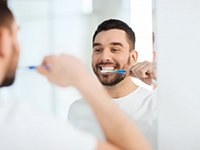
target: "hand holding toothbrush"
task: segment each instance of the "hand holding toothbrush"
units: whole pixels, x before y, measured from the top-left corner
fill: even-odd
[[[140,79],[140,80],[149,85],[153,85],[155,88],[156,84],[155,86],[156,82],[155,84],[156,76],[156,63],[154,62],[145,61],[137,63],[136,64],[132,66],[128,69],[130,71],[127,71],[130,76]]]
[[[109,70],[107,69],[101,70],[101,73],[105,74],[107,73],[111,73],[126,74],[126,76],[131,76],[139,79],[145,83],[149,85],[152,85],[155,89],[156,85],[156,63],[154,62],[143,61],[145,62],[141,62],[137,63],[129,68],[127,69],[123,69]]]
[[[86,68],[81,61],[77,58],[73,56],[64,54],[60,54],[62,55],[53,55],[45,57],[41,65],[37,67],[37,71],[47,77],[49,81],[59,86],[75,86],[81,81],[83,76],[87,76],[88,72],[87,74]],[[48,70],[46,67],[44,66],[48,66]]]

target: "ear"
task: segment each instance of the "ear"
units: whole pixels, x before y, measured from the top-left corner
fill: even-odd
[[[157,61],[156,60],[156,53],[153,49],[153,62]]]
[[[0,57],[5,57],[3,56],[7,55],[9,48],[10,45],[9,42],[10,44],[9,40],[10,42],[9,31],[5,28],[0,27]]]
[[[0,26],[0,57],[2,55],[3,51],[3,32]]]
[[[133,63],[137,62],[138,57],[138,53],[134,48],[131,52],[131,61],[135,62]]]

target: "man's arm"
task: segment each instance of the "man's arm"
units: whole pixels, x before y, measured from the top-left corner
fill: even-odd
[[[120,148],[106,141],[101,142],[103,141],[99,141],[97,142],[97,146],[96,150],[124,150]]]
[[[105,134],[108,142],[122,149],[129,150],[147,150],[151,149],[149,143],[148,143],[132,121],[130,121],[126,115],[113,103],[112,104],[111,99],[101,84],[92,76],[87,72],[85,67],[80,60],[72,56],[66,55],[61,55],[57,56],[50,56],[45,58],[42,64],[38,69],[38,71],[46,76],[52,82],[60,86],[67,86],[71,85],[76,87],[91,106]],[[45,65],[51,66],[47,70]]]

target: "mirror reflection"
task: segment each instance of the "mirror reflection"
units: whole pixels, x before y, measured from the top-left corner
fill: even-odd
[[[16,16],[17,21],[20,26],[21,57],[17,73],[17,79],[14,86],[11,88],[4,89],[0,96],[2,100],[6,101],[9,99],[26,100],[30,101],[46,111],[54,113],[64,119],[68,118],[73,124],[82,129],[94,134],[99,138],[103,140],[104,136],[89,107],[74,88],[69,88],[69,92],[65,92],[65,89],[59,88],[51,85],[45,78],[33,71],[27,70],[24,68],[30,65],[34,66],[40,64],[43,57],[48,54],[65,52],[73,54],[79,57],[85,61],[88,67],[105,87],[107,91],[113,99],[114,103],[120,106],[130,117],[135,119],[138,126],[143,132],[146,137],[155,145],[155,122],[154,117],[155,110],[151,95],[153,91],[152,81],[145,80],[141,81],[140,73],[134,72],[139,68],[149,66],[149,63],[144,62],[145,60],[152,62],[155,57],[153,50],[152,37],[153,33],[152,28],[152,2],[147,0],[140,1],[134,0],[76,0],[51,0],[53,1],[45,0],[41,1],[27,0],[10,1],[10,5]],[[127,77],[125,73],[117,73],[112,71],[119,70],[127,70],[132,68],[131,75],[136,78]],[[137,66],[133,66],[138,62],[140,62]],[[153,70],[154,65],[150,64]],[[13,94],[9,95],[10,90]],[[92,120],[91,124],[87,123]],[[114,24],[116,26],[110,27]]]
[[[21,42],[21,54],[17,74],[17,79],[14,86],[11,88],[4,89],[0,96],[2,101],[6,101],[9,99],[16,99],[20,101],[29,101],[41,108],[41,109],[55,114],[61,118],[68,119],[76,126],[95,135],[100,139],[105,138],[90,108],[84,100],[74,88],[63,89],[53,86],[43,77],[33,70],[31,71],[25,68],[28,66],[36,66],[40,64],[44,55],[66,52],[77,56],[84,60],[87,65],[89,70],[97,77],[116,104],[135,120],[139,128],[155,147],[155,136],[156,132],[155,115],[155,106],[152,95],[155,87],[155,72],[153,72],[155,65],[153,62],[155,58],[155,53],[153,48],[152,13],[152,2],[147,0],[108,0],[66,0],[51,0],[36,1],[30,0],[12,0],[9,4],[16,16],[20,29],[19,38]],[[148,72],[139,72],[148,68]]]

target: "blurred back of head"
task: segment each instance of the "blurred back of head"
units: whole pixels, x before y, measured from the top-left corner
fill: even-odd
[[[15,24],[15,20],[13,14],[9,8],[8,9],[7,1],[3,0],[0,0],[0,55],[1,57],[0,62],[1,72],[0,87],[8,86],[12,84],[14,82],[16,69],[17,67],[19,52],[19,44],[17,38],[17,25]]]
[[[0,27],[4,27],[10,29],[11,29],[11,26],[14,20],[14,18],[13,14],[9,8],[8,9],[7,1],[5,0],[0,0]]]

